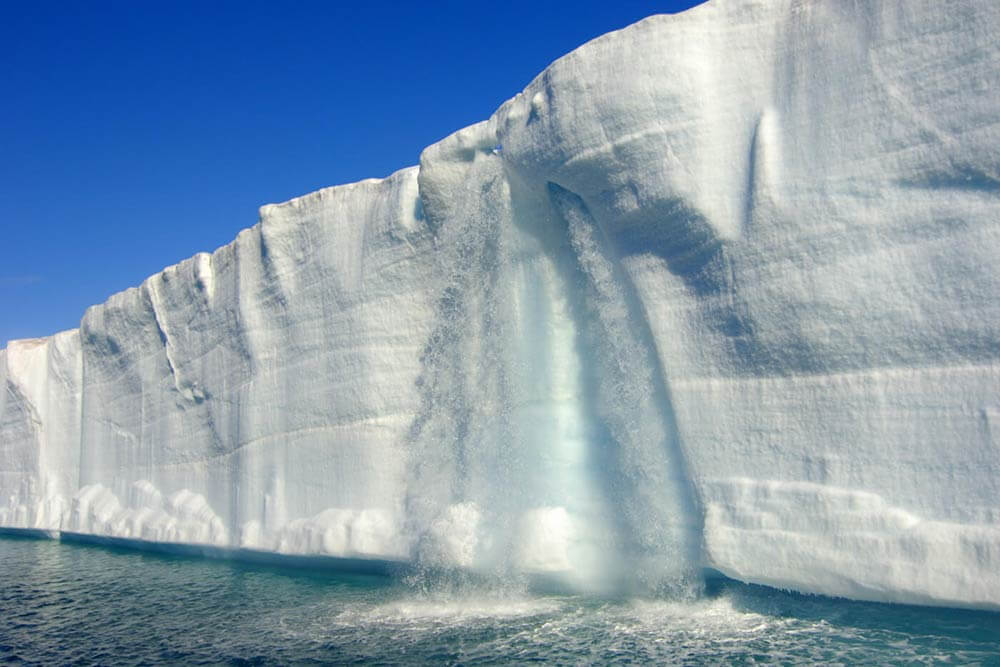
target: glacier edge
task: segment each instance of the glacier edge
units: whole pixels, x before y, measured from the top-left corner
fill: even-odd
[[[580,590],[690,591],[703,565],[744,581],[859,599],[1000,608],[1000,267],[1000,163],[994,148],[1000,138],[999,9],[984,1],[849,7],[833,1],[713,1],[678,15],[653,17],[589,43],[554,63],[491,117],[426,148],[416,168],[262,207],[260,223],[213,253],[197,255],[88,310],[77,330],[7,345],[0,358],[0,526],[348,558],[403,560],[503,574],[524,571],[558,575]]]

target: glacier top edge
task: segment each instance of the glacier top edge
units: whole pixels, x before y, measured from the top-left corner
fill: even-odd
[[[684,20],[699,19],[711,11],[716,3],[706,2],[676,13],[662,13],[654,14],[622,28],[597,36],[555,60],[545,68],[521,91],[499,106],[491,119],[516,100],[537,81],[541,79],[549,69],[568,59],[580,56],[608,41],[620,39],[627,33]],[[260,206],[260,215],[256,224],[238,230],[231,241],[211,251],[203,251],[179,261],[149,275],[143,283],[155,276],[187,264],[201,255],[212,255],[234,244],[241,233],[257,228],[261,223],[261,218],[269,211],[289,207],[297,207],[309,202],[333,196],[359,188],[377,187],[384,182],[398,178],[402,174],[420,167],[414,165],[401,168],[387,176],[364,178],[357,181],[329,186],[297,196],[283,202],[269,203]],[[459,129],[425,148],[423,152],[440,144],[448,142],[461,132],[487,121],[480,121]],[[0,350],[9,349],[12,344],[32,340],[43,341],[56,334],[31,338],[9,340]],[[111,300],[121,293],[140,288],[134,285],[111,294],[104,301],[91,305],[87,310]]]

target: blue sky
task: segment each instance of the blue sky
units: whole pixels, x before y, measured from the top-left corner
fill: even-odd
[[[588,40],[654,13],[680,11],[697,1],[532,2],[346,3],[330,2],[126,2],[6,3],[0,28],[0,224],[0,346],[10,339],[40,336],[76,326],[85,308],[198,251],[211,251],[257,221],[257,207],[331,185],[384,175],[417,162],[421,149],[458,129],[488,117],[502,102],[517,93],[550,62]]]

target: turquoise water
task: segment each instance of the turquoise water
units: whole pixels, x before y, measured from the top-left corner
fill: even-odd
[[[568,664],[963,664],[1000,665],[1000,613],[870,604],[791,594],[725,580],[710,580],[704,599],[688,602],[625,599],[613,600],[502,591],[451,581],[431,586],[417,577],[382,577],[168,555],[34,539],[0,537],[0,661],[50,664],[235,663],[495,664],[541,661]]]

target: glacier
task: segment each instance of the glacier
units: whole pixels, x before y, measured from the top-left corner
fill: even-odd
[[[838,0],[713,0],[681,14],[655,16],[590,42],[552,64],[491,117],[425,149],[416,168],[262,207],[259,223],[216,251],[183,261],[87,310],[78,329],[35,340],[11,341],[0,358],[0,527],[234,549],[404,562],[502,577],[541,576],[583,591],[689,594],[707,567],[739,580],[813,593],[892,602],[1000,608],[1000,57],[1000,6],[987,0],[845,3]]]

